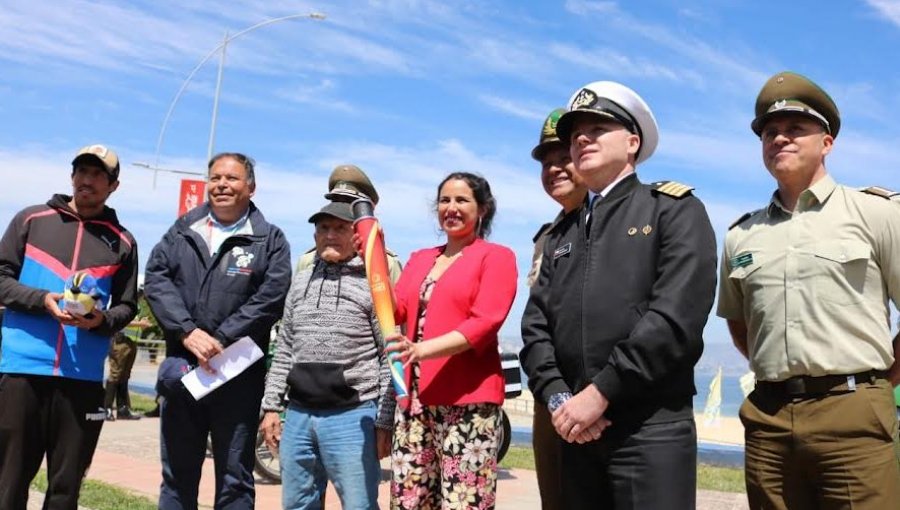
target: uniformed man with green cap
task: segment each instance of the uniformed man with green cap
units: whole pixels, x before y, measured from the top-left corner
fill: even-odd
[[[812,81],[796,73],[780,72],[768,80],[757,97],[752,130],[761,138],[763,162],[778,185],[766,207],[744,215],[727,232],[721,268],[718,315],[726,319],[736,347],[748,358],[758,382],[739,413],[745,428],[746,485],[751,508],[803,510],[828,508],[885,510],[900,507],[900,463],[897,456],[898,427],[891,387],[900,381],[900,341],[891,338],[888,301],[900,302],[900,204],[891,200],[892,193],[882,188],[858,190],[836,184],[824,167],[841,127],[839,111],[831,97]]]
[[[534,236],[534,251],[532,267],[527,276],[527,282],[530,288],[537,279],[541,265],[545,234],[567,215],[578,209],[583,203],[587,189],[576,174],[568,149],[559,140],[556,129],[559,118],[566,110],[561,108],[550,112],[542,127],[538,144],[531,151],[532,158],[541,163],[541,181],[544,191],[563,208],[553,221],[542,226]],[[545,402],[536,399],[534,403],[533,430],[533,446],[537,476],[543,510],[563,509],[560,474],[560,457],[561,439],[554,429]]]
[[[343,164],[335,167],[329,178],[328,185],[329,192],[324,195],[329,201],[350,203],[361,198],[367,198],[372,201],[373,205],[378,205],[379,196],[374,186],[369,178],[358,166],[350,164]],[[392,252],[386,248],[389,272],[392,282],[396,282],[400,275],[402,267],[398,257]],[[298,261],[295,273],[313,266],[315,257],[315,248],[312,248],[302,255]]]

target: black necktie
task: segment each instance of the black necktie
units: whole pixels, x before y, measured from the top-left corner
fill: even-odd
[[[586,235],[588,238],[590,234],[591,222],[593,218],[593,208],[596,203],[601,197],[598,193],[592,197],[589,201],[586,216]]]

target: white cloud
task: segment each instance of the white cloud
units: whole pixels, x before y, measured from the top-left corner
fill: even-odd
[[[613,13],[619,11],[617,3],[613,1],[597,1],[575,0],[567,0],[565,4],[565,9],[573,14],[582,15],[592,13]]]
[[[866,3],[873,8],[884,18],[900,28],[900,1],[894,0],[865,0]]]
[[[526,104],[516,102],[508,98],[487,94],[482,94],[477,98],[483,103],[496,110],[527,120],[536,120],[541,121],[546,117],[546,113],[550,108],[532,103]]]
[[[695,87],[699,88],[704,85],[703,80],[696,72],[686,69],[676,70],[664,65],[652,62],[644,58],[635,59],[610,48],[586,48],[569,44],[553,43],[548,50],[553,57],[594,71],[600,74],[621,77],[634,77],[664,80],[675,82],[685,82]]]
[[[330,79],[323,79],[313,85],[298,85],[286,88],[280,88],[274,92],[276,96],[296,103],[303,104],[313,105],[323,109],[341,111],[352,114],[359,113],[358,108],[343,100],[336,98],[334,93],[337,88],[334,81]]]

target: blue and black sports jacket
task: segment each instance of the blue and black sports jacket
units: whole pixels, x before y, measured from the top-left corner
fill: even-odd
[[[99,216],[88,219],[82,218],[67,205],[71,197],[57,194],[45,204],[25,208],[13,218],[0,243],[0,302],[7,307],[2,324],[2,350],[0,354],[0,373],[52,376],[101,382],[111,335],[131,322],[136,312],[138,263],[137,247],[134,238],[119,223],[114,210],[107,207]],[[91,330],[62,325],[45,311],[43,303],[46,293],[63,291],[65,281],[76,271],[86,271],[97,279],[101,295],[98,306],[105,318],[98,328]]]

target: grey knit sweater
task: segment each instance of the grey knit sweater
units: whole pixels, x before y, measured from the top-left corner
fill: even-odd
[[[313,267],[300,271],[294,276],[286,303],[273,360],[268,372],[262,410],[281,412],[284,408],[284,395],[303,409],[340,409],[371,400],[378,401],[376,427],[392,429],[395,404],[395,394],[391,385],[389,368],[383,350],[384,343],[374,311],[362,260],[357,256],[346,262],[329,264],[316,256]]]

